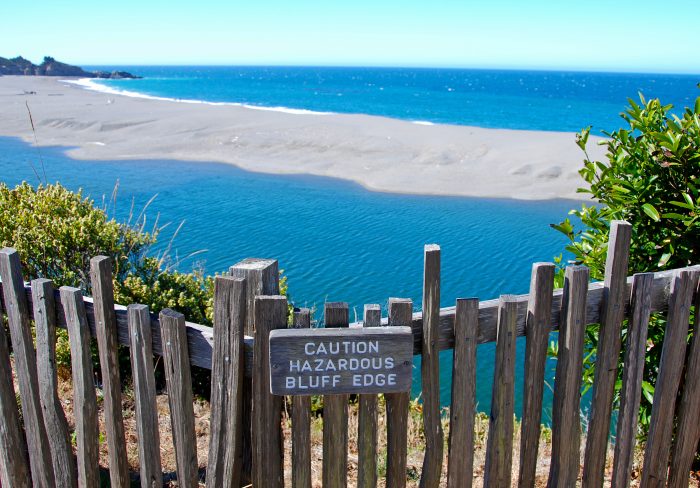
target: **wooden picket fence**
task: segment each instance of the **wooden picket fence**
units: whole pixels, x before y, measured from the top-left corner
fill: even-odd
[[[440,247],[426,245],[422,311],[414,314],[412,300],[389,298],[387,318],[382,318],[380,305],[366,305],[363,323],[350,324],[347,303],[325,303],[325,327],[412,326],[415,355],[421,355],[422,409],[426,445],[420,487],[470,488],[474,472],[476,345],[495,341],[496,355],[484,481],[486,487],[534,486],[539,444],[547,346],[551,331],[559,330],[559,349],[554,389],[549,487],[603,486],[623,321],[628,320],[620,407],[618,413],[611,486],[629,486],[650,313],[665,312],[667,324],[641,478],[641,487],[686,486],[700,436],[700,314],[695,314],[693,338],[687,349],[691,306],[700,304],[698,289],[699,266],[627,277],[631,227],[623,222],[613,222],[604,282],[590,283],[587,267],[567,267],[564,288],[553,290],[554,264],[535,263],[529,295],[503,295],[497,300],[457,299],[455,307],[440,309]],[[117,344],[130,347],[138,438],[141,487],[162,486],[162,475],[153,356],[163,357],[179,486],[197,486],[201,481],[196,450],[190,364],[210,369],[212,382],[209,451],[205,478],[207,487],[239,486],[280,487],[284,484],[282,421],[283,398],[270,394],[268,352],[270,330],[288,327],[287,298],[279,296],[278,265],[275,260],[249,259],[231,267],[229,275],[215,278],[214,329],[186,322],[182,314],[168,309],[155,316],[144,305],[114,305],[111,263],[105,256],[91,259],[91,299],[74,287],[55,290],[48,279],[24,283],[18,252],[8,248],[0,251],[0,277],[22,407],[18,408],[4,328],[0,327],[0,480],[3,487],[47,486],[96,487],[99,481],[97,400],[90,343],[95,336],[99,352],[111,486],[130,486],[122,412],[121,386],[117,364]],[[326,395],[323,400],[323,486],[341,488],[347,485],[348,433],[348,395]],[[387,487],[406,486],[409,393],[386,394]],[[377,395],[359,395],[358,487],[377,486]],[[292,398],[292,487],[311,487],[310,399],[299,395]],[[66,418],[58,399],[55,360],[56,326],[68,329],[72,361],[76,452],[72,450]],[[595,378],[585,447],[582,451],[580,408],[585,325],[601,323]],[[514,429],[515,337],[526,336],[525,377],[518,477],[512,480]],[[447,478],[441,480],[445,444],[441,424],[439,350],[453,349],[452,385]],[[292,327],[311,327],[310,311],[295,310]],[[36,344],[29,324],[36,325]]]

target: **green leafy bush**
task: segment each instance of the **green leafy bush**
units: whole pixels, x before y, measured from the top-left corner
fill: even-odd
[[[700,97],[696,100],[694,108],[685,108],[681,118],[671,113],[672,106],[663,104],[657,99],[647,101],[640,94],[640,104],[629,99],[629,107],[621,116],[628,126],[608,134],[606,161],[591,161],[586,150],[590,127],[578,134],[577,143],[586,155],[580,174],[588,185],[578,191],[590,194],[596,203],[570,211],[580,220],[583,230],[577,230],[569,218],[552,226],[570,238],[566,250],[573,255],[575,263],[589,266],[592,280],[603,280],[611,220],[624,220],[632,224],[632,242],[630,251],[629,272],[635,273],[677,268],[700,263],[700,115]],[[648,424],[655,381],[660,359],[665,323],[661,317],[654,317],[649,329],[640,423],[645,431]],[[598,326],[591,326],[586,335],[587,356],[584,381],[587,386],[591,386],[598,338]],[[561,256],[557,259],[560,267],[557,277],[559,287],[563,282],[563,265]]]
[[[0,246],[17,248],[22,263],[24,278],[29,280],[41,277],[52,279],[56,287],[65,285],[78,287],[90,293],[90,259],[97,255],[106,255],[112,259],[116,303],[144,303],[155,313],[165,308],[173,308],[184,314],[188,320],[207,325],[212,324],[213,278],[205,276],[200,270],[184,273],[164,268],[165,258],[149,256],[148,252],[157,239],[159,227],[147,233],[144,228],[145,219],[137,219],[136,224],[120,223],[109,217],[105,209],[95,206],[93,201],[69,190],[59,184],[33,187],[26,182],[12,189],[0,182]],[[57,364],[66,369],[70,363],[70,349],[66,332],[60,329],[57,333]],[[200,371],[193,375],[196,389],[205,394],[208,384],[208,372]],[[130,374],[128,352],[122,350],[120,354],[123,374]]]
[[[109,218],[104,210],[96,207],[93,201],[83,197],[80,192],[74,193],[59,184],[34,187],[24,182],[13,189],[0,182],[0,244],[4,247],[14,247],[20,255],[25,278],[32,279],[40,277],[51,279],[57,287],[65,285],[89,290],[90,259],[97,255],[107,255],[113,260],[115,281],[120,283],[141,265],[144,254],[155,241],[158,233],[151,234],[139,228],[121,224]]]

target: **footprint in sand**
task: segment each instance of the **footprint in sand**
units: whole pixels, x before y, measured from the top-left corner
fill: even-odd
[[[532,166],[528,164],[524,164],[526,165],[520,166],[509,171],[510,175],[527,175],[531,173],[532,171]]]
[[[559,166],[553,166],[546,168],[538,173],[537,176],[538,179],[554,179],[560,177],[562,173],[562,168]]]

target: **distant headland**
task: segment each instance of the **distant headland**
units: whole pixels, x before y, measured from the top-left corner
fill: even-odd
[[[79,77],[88,78],[121,79],[136,79],[142,77],[123,71],[86,71],[79,67],[57,61],[52,57],[46,56],[41,64],[37,65],[20,56],[9,59],[0,57],[0,75],[49,76]]]

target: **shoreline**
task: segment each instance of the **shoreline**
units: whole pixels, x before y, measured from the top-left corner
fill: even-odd
[[[59,79],[42,77],[0,76],[0,135],[20,138],[35,146],[27,105],[30,109],[39,146],[65,146],[67,156],[83,160],[156,159],[229,163],[249,171],[277,174],[306,174],[351,180],[370,190],[389,193],[543,200],[555,199],[586,200],[576,189],[584,183],[578,174],[584,155],[575,144],[573,133],[480,128],[469,126],[424,123],[373,116],[249,106],[235,103],[175,100],[138,94],[134,96],[86,89],[80,79]],[[603,138],[591,136],[589,152],[592,159],[602,158],[606,150],[595,143]]]

